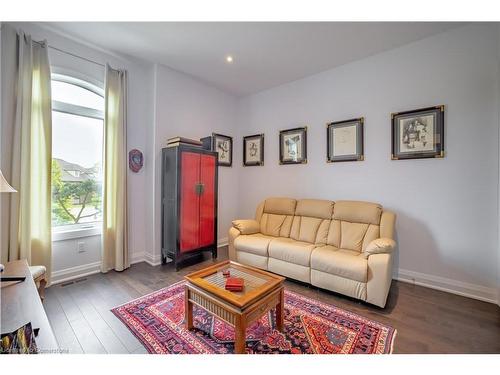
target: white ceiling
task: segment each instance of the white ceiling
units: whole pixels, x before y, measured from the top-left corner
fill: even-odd
[[[62,32],[115,52],[162,64],[191,75],[230,93],[241,96],[257,92],[310,75],[427,37],[461,25],[461,23],[380,23],[333,22],[311,23],[307,22],[235,23],[205,22],[201,23],[169,22],[154,23],[150,22],[52,22],[47,25]],[[228,53],[235,58],[231,66],[224,61]]]

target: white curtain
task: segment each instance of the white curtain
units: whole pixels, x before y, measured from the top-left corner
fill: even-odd
[[[127,200],[127,151],[126,146],[127,108],[127,72],[123,70],[116,70],[106,65],[105,94],[104,152],[103,161],[104,166],[103,213],[102,254],[102,272],[106,272],[111,269],[122,271],[130,266],[128,255]]]
[[[52,142],[51,91],[51,76],[47,44],[33,42],[30,36],[18,31],[17,36],[17,52],[15,98],[15,111],[12,124],[4,124],[13,128],[10,180],[11,184],[18,192],[10,195],[10,219],[8,245],[8,260],[27,259],[30,265],[44,265],[47,269],[47,277],[51,275],[51,164]]]

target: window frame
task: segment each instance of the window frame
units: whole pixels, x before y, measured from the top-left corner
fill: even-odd
[[[98,222],[71,224],[52,227],[52,242],[61,241],[78,238],[99,235],[102,233],[102,220]],[[81,75],[61,69],[52,69],[51,81],[58,81],[74,85],[87,90],[104,98],[104,90],[98,86],[98,82],[92,83],[90,79],[79,78]],[[73,115],[101,120],[104,122],[104,111],[93,108],[52,100],[52,111]]]
[[[52,102],[52,110],[59,112],[97,119],[104,120],[104,111],[95,109],[54,100]],[[73,85],[89,91],[104,98],[104,90],[93,84],[82,79],[59,73],[52,73],[51,77],[51,81],[57,81]]]

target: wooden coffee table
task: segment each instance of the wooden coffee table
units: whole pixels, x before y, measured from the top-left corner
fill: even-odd
[[[187,329],[193,328],[193,303],[235,327],[235,353],[245,353],[246,328],[254,321],[260,318],[271,309],[276,308],[276,315],[277,329],[283,332],[284,294],[283,282],[285,278],[253,267],[240,264],[230,261],[225,261],[185,276],[187,282],[185,288],[185,320]],[[224,290],[225,280],[221,272],[228,269],[232,277],[242,277],[244,281],[244,288],[241,293]]]

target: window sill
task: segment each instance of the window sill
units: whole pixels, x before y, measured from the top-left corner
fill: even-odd
[[[74,228],[69,229],[60,231],[54,231],[52,234],[52,242],[63,241],[68,240],[85,237],[101,235],[102,231],[101,226],[97,226]]]

